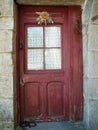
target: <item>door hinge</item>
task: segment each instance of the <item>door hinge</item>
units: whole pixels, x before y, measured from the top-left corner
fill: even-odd
[[[20,78],[20,85],[23,86],[24,86],[25,82],[23,78]]]
[[[19,48],[22,49],[23,47],[23,42],[21,40],[19,43]]]

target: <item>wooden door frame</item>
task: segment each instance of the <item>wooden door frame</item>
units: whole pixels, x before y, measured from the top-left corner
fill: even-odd
[[[76,81],[75,82],[73,76],[75,72],[74,73],[72,65],[73,63],[73,57],[75,60],[75,57],[70,56],[69,59],[70,57],[71,68],[70,72],[71,80],[69,84],[70,84],[69,89],[70,93],[71,92],[69,96],[69,110],[70,112],[69,117],[70,115],[69,120],[75,121],[79,121],[83,120],[83,60],[83,56],[82,59],[81,63],[80,67],[81,65],[81,70],[79,71],[82,71],[81,73],[82,83],[81,82],[82,86],[81,85],[80,89],[78,89],[78,85]],[[73,17],[72,15],[71,11],[76,10],[77,20],[75,21],[73,20],[73,22],[70,16],[68,20],[68,21],[71,26],[70,25],[69,32],[70,34],[69,39],[69,43],[70,43],[69,47],[73,53],[74,54],[72,42],[73,39],[77,40],[78,42],[82,42],[82,34],[79,34],[78,36],[78,32],[80,28],[80,25],[78,25],[78,21],[80,16],[80,11],[79,14],[77,10],[81,10],[81,6],[68,6],[70,9],[69,14],[67,15],[71,16],[74,18],[75,13],[74,15],[73,13]],[[19,63],[20,65],[19,58],[19,49],[20,51],[19,46],[20,41],[19,38],[20,40],[19,31],[19,27],[18,25],[17,34],[17,38],[16,43],[17,41],[16,48],[16,62],[17,78],[17,93],[18,107],[18,111],[20,114],[19,105],[20,107],[19,103],[20,105],[19,89],[20,73],[19,69],[20,71]],[[73,34],[73,29],[72,31],[73,26],[72,26],[74,22],[76,22],[76,31],[74,36]],[[80,98],[81,103],[80,101],[79,103],[79,99],[78,101],[77,98],[76,94],[78,94],[78,98]],[[17,22],[18,24],[20,20],[19,19],[19,13],[18,15],[18,22]],[[19,8],[21,8],[21,6],[18,6],[18,12],[19,12]],[[82,56],[83,50],[80,51],[81,55]],[[62,6],[57,6],[60,7]],[[20,118],[19,116],[18,119]],[[70,37],[71,35],[71,39]],[[80,48],[82,49],[82,47]],[[82,114],[79,114],[80,113]]]

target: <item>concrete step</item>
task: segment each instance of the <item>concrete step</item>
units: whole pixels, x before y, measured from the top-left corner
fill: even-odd
[[[34,127],[28,128],[30,127],[26,127],[25,130],[86,130],[86,128],[83,122],[71,123],[73,122],[43,122],[41,123],[36,123],[38,124]],[[17,130],[24,130],[22,128],[18,127]]]

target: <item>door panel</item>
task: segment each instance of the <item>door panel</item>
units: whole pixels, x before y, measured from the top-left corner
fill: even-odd
[[[39,110],[40,102],[40,93],[39,95],[40,91],[40,83],[27,83],[25,87],[24,85],[25,93],[24,92],[25,97],[25,102],[24,100],[25,104],[25,113],[26,117],[27,117],[31,116],[32,113],[32,116],[37,116],[40,115],[40,108]]]
[[[19,30],[20,28],[19,34],[20,34],[19,38],[21,45],[19,52],[20,62],[20,75],[21,79],[20,86],[20,115],[21,121],[25,120],[48,121],[55,121],[68,120],[72,119],[75,120],[75,109],[79,110],[77,114],[78,114],[77,119],[80,120],[82,119],[82,105],[82,52],[81,54],[82,44],[81,35],[74,34],[76,24],[75,22],[81,7],[75,6],[77,7],[48,7],[44,6],[39,7],[39,6],[35,7],[31,6],[25,7],[27,6],[20,6],[19,9],[20,12],[19,17],[20,23]],[[41,12],[45,10],[50,13],[54,21],[54,24],[38,25],[36,20],[38,16],[37,16],[36,12]],[[77,87],[79,95],[77,93],[76,86]],[[77,71],[76,66],[77,66],[79,71]],[[78,103],[76,100],[79,98]]]
[[[63,87],[64,87],[62,82],[51,82],[47,85],[47,89],[48,101],[47,100],[48,104],[47,103],[48,107],[47,105],[48,109],[48,115],[51,116],[56,116],[63,115],[64,110],[63,107],[64,109],[63,104],[63,94],[64,96],[63,91]]]

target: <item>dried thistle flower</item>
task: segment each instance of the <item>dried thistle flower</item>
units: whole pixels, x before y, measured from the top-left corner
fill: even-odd
[[[54,23],[49,13],[45,11],[41,11],[43,12],[37,12],[35,13],[39,15],[39,17],[37,19],[38,24],[43,24],[43,22],[46,26],[48,22],[49,23],[53,23],[52,24]]]

